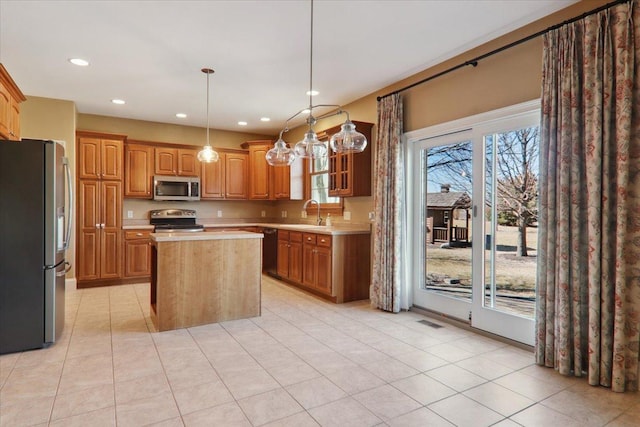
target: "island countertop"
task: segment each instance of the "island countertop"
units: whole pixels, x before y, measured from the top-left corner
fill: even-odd
[[[264,237],[263,233],[259,233],[244,231],[221,231],[219,232],[192,232],[158,233],[151,233],[150,237],[153,242],[168,242],[191,241],[216,240],[247,239],[260,239]]]

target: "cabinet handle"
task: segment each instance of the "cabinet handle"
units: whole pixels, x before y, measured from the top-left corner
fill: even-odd
[[[144,235],[141,233],[136,233],[137,238],[138,237],[142,237]]]
[[[95,228],[98,229],[100,228],[100,224],[99,223],[95,225]]]
[[[321,243],[325,243],[325,239],[321,239]]]
[[[105,228],[105,224],[104,223],[100,224],[101,227],[99,228],[104,229]]]
[[[311,241],[311,238],[309,237],[306,239],[309,241]]]

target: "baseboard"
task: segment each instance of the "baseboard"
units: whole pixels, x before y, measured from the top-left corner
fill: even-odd
[[[77,282],[75,278],[66,278],[65,281],[65,290],[67,291],[76,290],[77,288]]]

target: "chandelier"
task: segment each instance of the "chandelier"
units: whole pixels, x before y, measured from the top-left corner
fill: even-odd
[[[219,154],[214,150],[210,144],[210,140],[209,136],[210,132],[209,123],[209,76],[214,73],[214,70],[210,68],[202,68],[201,71],[206,74],[207,87],[206,100],[207,127],[206,130],[206,144],[200,152],[199,150],[197,157],[199,161],[207,163],[217,162],[219,158]]]
[[[341,131],[330,138],[329,145],[335,153],[363,152],[367,145],[367,141],[364,135],[356,131],[355,126],[350,120],[348,112],[342,109],[340,105],[326,104],[312,105],[313,87],[313,0],[310,0],[310,57],[309,80],[309,103],[308,107],[297,112],[286,121],[273,148],[268,151],[265,157],[270,166],[290,166],[297,157],[313,159],[327,156],[327,145],[319,140],[313,128],[317,120],[341,114],[345,114],[347,118],[341,127]],[[289,131],[289,122],[302,114],[308,114],[306,121],[308,128],[303,140],[295,144],[294,148],[290,149],[282,138],[283,134]],[[331,107],[337,110],[314,118],[313,109]]]

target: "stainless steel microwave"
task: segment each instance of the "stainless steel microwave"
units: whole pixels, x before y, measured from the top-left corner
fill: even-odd
[[[200,179],[197,177],[186,177],[170,176],[154,175],[154,200],[175,201],[195,201],[200,200]]]

